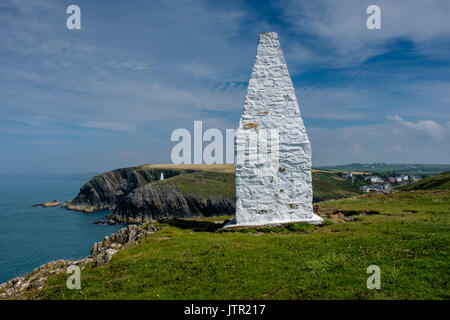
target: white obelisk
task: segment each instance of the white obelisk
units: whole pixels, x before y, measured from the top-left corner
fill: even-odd
[[[236,135],[236,220],[226,227],[262,225],[295,222],[305,222],[319,224],[324,220],[313,213],[312,201],[311,154],[311,147],[299,109],[294,89],[278,39],[277,32],[259,33],[258,48],[248,88],[242,115]]]

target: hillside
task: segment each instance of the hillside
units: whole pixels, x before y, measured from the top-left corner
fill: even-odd
[[[405,191],[420,190],[450,190],[450,172],[443,172],[445,173],[438,174],[409,184],[398,188]]]
[[[336,170],[345,171],[360,171],[376,173],[387,173],[404,174],[424,176],[434,175],[446,171],[450,171],[450,165],[444,164],[397,164],[377,163],[369,164],[355,163],[350,164],[331,166],[326,166],[318,167],[318,169]]]
[[[338,173],[330,171],[320,170],[312,170],[313,194],[313,201],[316,202],[333,199],[339,199],[354,196],[360,194],[358,186],[348,181],[341,177]]]
[[[159,164],[117,169],[96,175],[82,186],[79,193],[74,199],[63,204],[63,208],[89,213],[104,210],[113,211],[109,221],[138,223],[166,217],[195,217],[225,215],[235,214],[235,178],[233,165],[185,165]],[[359,194],[358,186],[344,179],[336,172],[322,170],[318,171],[312,170],[314,202],[330,199],[337,199],[352,196]],[[162,173],[165,180],[159,180]]]
[[[386,195],[380,194],[366,195],[355,198],[318,203],[318,213],[328,221],[322,227],[300,224],[290,224],[284,227],[255,228],[223,232],[219,230],[226,217],[218,217],[164,221],[154,224],[158,231],[130,244],[113,256],[110,262],[102,266],[90,261],[84,265],[81,276],[81,290],[70,290],[66,288],[67,275],[64,270],[58,274],[48,272],[48,280],[40,290],[36,288],[43,284],[40,275],[33,275],[39,285],[30,284],[29,289],[21,290],[15,298],[42,299],[396,299],[449,299],[448,281],[450,230],[450,213],[447,206],[450,201],[450,191],[418,191],[413,193],[407,192],[398,192]],[[367,267],[376,264],[382,271],[380,291],[366,289]]]

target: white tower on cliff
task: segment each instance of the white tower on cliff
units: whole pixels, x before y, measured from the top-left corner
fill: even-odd
[[[304,124],[301,117],[294,89],[278,39],[277,32],[259,33],[258,48],[250,80],[240,123],[236,135],[236,222],[228,226],[246,226],[295,222],[322,223],[322,219],[313,213],[312,203],[311,148]]]

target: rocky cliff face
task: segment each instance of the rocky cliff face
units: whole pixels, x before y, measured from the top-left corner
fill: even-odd
[[[210,196],[192,195],[181,193],[173,186],[154,186],[148,184],[134,190],[123,197],[119,198],[118,202],[113,214],[108,217],[114,221],[127,222],[134,222],[138,223],[148,221],[151,219],[195,217],[203,216],[226,215],[234,214],[235,210],[235,198],[222,196]]]
[[[159,180],[162,173],[165,178],[165,182],[169,182],[171,177],[198,172],[197,170],[179,170],[159,168],[132,167],[113,170],[96,176],[82,186],[79,193],[74,199],[63,204],[63,208],[89,213],[102,210],[109,210],[114,212],[109,218],[117,222],[125,222],[138,223],[164,217],[191,217],[234,214],[235,208],[235,198],[228,196],[213,195],[208,196],[178,191],[176,187],[169,184],[161,185],[152,185],[152,182]]]
[[[114,210],[118,199],[135,189],[160,178],[161,172],[167,178],[183,173],[174,170],[154,169],[154,170],[138,167],[132,167],[113,170],[96,176],[82,186],[78,195],[73,200],[61,206],[70,210],[81,211],[88,213],[103,210]]]

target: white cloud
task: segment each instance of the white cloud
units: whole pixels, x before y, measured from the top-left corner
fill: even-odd
[[[6,120],[9,121],[17,122],[23,124],[33,127],[39,127],[46,126],[51,123],[53,122],[53,120],[45,116],[41,115],[27,115],[22,117],[12,116],[6,117]]]
[[[328,54],[321,54],[322,63],[337,65],[355,65],[375,55],[383,53],[385,48],[380,44],[389,40],[402,38],[411,39],[422,53],[431,54],[446,54],[446,51],[440,52],[430,51],[430,42],[444,42],[450,35],[450,19],[447,18],[450,11],[450,2],[446,0],[388,0],[377,2],[370,0],[357,1],[351,0],[300,1],[296,0],[288,0],[277,3],[282,11],[285,19],[290,22],[292,32],[299,34],[305,34],[319,41],[314,43],[327,49]],[[373,3],[381,7],[381,30],[368,30],[366,26],[366,8]],[[295,44],[305,49],[300,50],[300,54],[308,58],[305,54],[308,44]],[[308,59],[303,64],[312,63]],[[296,41],[295,37],[291,37],[291,41]]]
[[[340,128],[308,128],[308,135],[311,142],[313,154],[313,165],[341,164],[353,162],[362,162],[366,163],[379,162],[404,163],[412,162],[421,163],[450,163],[450,139],[434,139],[434,133],[429,133],[427,125],[414,123],[411,128],[410,123],[403,125],[405,121],[401,118],[402,124],[396,121],[392,121],[376,125],[359,126]],[[430,127],[435,128],[435,124]]]
[[[414,132],[419,133],[427,137],[438,140],[442,139],[448,133],[443,126],[436,122],[432,120],[421,120],[417,122],[412,122],[404,120],[403,118],[397,115],[392,116],[388,116],[388,120],[394,121],[404,128],[410,129]]]

